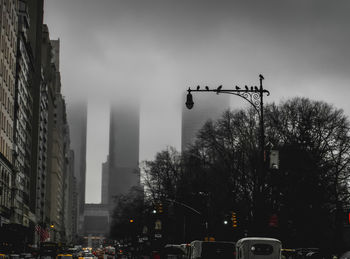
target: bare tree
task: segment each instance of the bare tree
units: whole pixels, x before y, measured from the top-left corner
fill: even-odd
[[[278,174],[280,189],[279,210],[290,216],[288,220],[292,223],[294,229],[299,232],[299,236],[303,235],[307,238],[317,240],[318,242],[334,240],[334,244],[340,244],[343,226],[343,211],[349,202],[348,179],[349,181],[350,146],[349,121],[342,111],[324,102],[314,101],[304,98],[294,98],[279,105],[271,104],[266,109],[266,131],[268,140],[274,148],[280,150],[281,164]]]
[[[265,122],[266,144],[265,153],[266,173],[257,187],[257,180],[259,161],[259,121],[253,109],[226,111],[218,121],[208,121],[198,133],[195,143],[180,154],[172,147],[158,153],[154,161],[144,161],[143,166],[143,181],[146,191],[153,203],[171,199],[183,202],[199,211],[208,218],[219,235],[223,219],[231,212],[237,213],[238,227],[233,231],[238,235],[242,235],[245,230],[252,230],[252,218],[256,194],[263,195],[259,199],[264,210],[261,221],[265,226],[266,234],[275,235],[291,245],[319,245],[340,243],[343,226],[342,220],[343,212],[349,203],[350,133],[349,121],[342,111],[324,102],[314,101],[304,98],[294,98],[278,105],[272,104],[265,106]],[[280,156],[279,169],[268,169],[268,154],[270,148],[279,150]],[[277,230],[269,226],[269,218],[272,213],[278,216]]]

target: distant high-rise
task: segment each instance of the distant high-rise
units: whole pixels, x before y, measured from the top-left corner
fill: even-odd
[[[190,110],[187,109],[185,105],[183,105],[182,114],[182,121],[181,148],[183,152],[189,145],[193,143],[199,130],[202,128],[206,121],[210,120],[214,120],[218,119],[222,115],[225,110],[229,109],[230,103],[230,96],[223,94],[219,95],[215,95],[208,93],[199,93],[194,95],[194,107]],[[185,100],[185,98],[182,99]]]
[[[139,106],[134,104],[136,102],[128,102],[132,104],[124,104],[116,103],[111,107],[110,120],[109,156],[108,193],[108,204],[113,205],[113,198],[117,195],[127,193],[131,187],[140,185],[140,176],[138,164],[139,164],[139,120]]]
[[[134,104],[138,102],[130,102],[132,105],[117,103],[111,106],[110,114],[109,152],[106,162],[102,164],[102,173],[101,204],[96,205],[86,205],[85,218],[85,235],[100,235],[107,234],[110,228],[110,216],[115,206],[114,199],[117,195],[126,194],[133,187],[140,187],[139,156],[139,106]],[[98,213],[92,212],[98,209]],[[91,228],[92,223],[95,227]]]
[[[78,227],[78,233],[81,234],[82,232],[84,215],[85,197],[86,173],[86,157],[87,117],[87,103],[84,101],[75,101],[67,105],[68,120],[70,128],[71,143],[71,147],[74,152],[74,172],[77,183],[77,191],[78,197],[77,212],[79,217],[77,229]]]
[[[102,164],[102,180],[101,197],[101,203],[104,204],[108,204],[108,194],[109,176],[109,156],[107,156],[107,160],[106,162]]]

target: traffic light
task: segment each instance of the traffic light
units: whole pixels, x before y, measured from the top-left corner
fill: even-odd
[[[270,214],[269,225],[271,227],[278,227],[278,218],[277,214],[272,214],[271,216]]]
[[[237,217],[235,212],[231,212],[232,227],[235,228],[237,227]]]
[[[159,213],[163,213],[163,208],[162,203],[157,203],[156,206],[156,211]]]
[[[350,226],[350,211],[348,208],[346,211],[345,209],[344,222],[345,227],[346,226]]]

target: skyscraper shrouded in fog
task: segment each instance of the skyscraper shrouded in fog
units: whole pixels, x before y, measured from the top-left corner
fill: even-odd
[[[181,150],[183,151],[190,145],[194,143],[196,136],[198,132],[204,125],[208,120],[217,120],[222,116],[223,112],[230,108],[230,95],[224,94],[214,95],[210,93],[199,93],[194,96],[195,100],[195,104],[191,110],[187,109],[185,105],[183,105],[182,114],[182,121],[181,144]],[[187,99],[184,96],[183,100]]]
[[[139,129],[140,113],[137,101],[128,104],[116,102],[111,105],[110,112],[109,152],[106,162],[102,164],[102,173],[101,204],[86,204],[84,231],[85,236],[94,236],[96,240],[100,240],[101,236],[105,236],[109,232],[111,225],[111,216],[115,207],[115,202],[114,198],[119,195],[127,194],[131,187],[140,187],[139,152]]]
[[[74,171],[76,180],[77,188],[77,211],[79,219],[77,229],[79,234],[82,234],[83,228],[85,197],[86,173],[86,155],[87,133],[87,104],[85,100],[71,102],[67,107],[68,113],[68,119],[70,127],[71,141],[71,146],[74,152]]]
[[[140,185],[139,158],[139,144],[140,114],[138,102],[131,102],[128,104],[115,102],[111,105],[110,118],[109,149],[109,154],[107,162],[103,166],[103,175],[102,179],[103,189],[106,188],[109,190],[102,190],[102,203],[108,204],[113,208],[113,201],[114,197],[121,194],[125,194],[129,191],[131,187]]]

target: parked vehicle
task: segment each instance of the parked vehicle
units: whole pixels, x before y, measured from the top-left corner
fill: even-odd
[[[249,237],[247,238],[243,238],[237,241],[236,246],[236,258],[239,259],[281,259],[281,254],[282,244],[278,239],[261,237]]]
[[[191,242],[189,248],[189,254],[188,258],[191,259],[230,259],[234,258],[235,254],[235,243],[233,242],[215,241],[200,241],[196,240]]]

